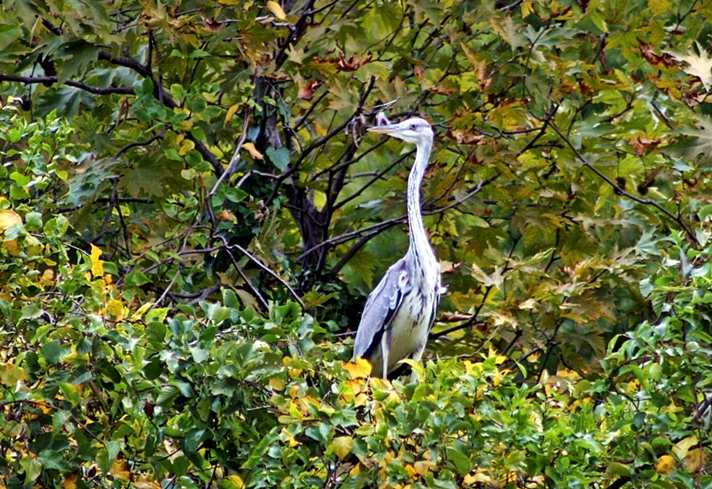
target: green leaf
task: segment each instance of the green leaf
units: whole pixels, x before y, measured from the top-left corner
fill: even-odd
[[[61,354],[61,343],[57,340],[50,340],[44,345],[40,348],[40,355],[45,359],[48,364],[55,364],[59,361]]]
[[[447,448],[447,457],[448,461],[452,463],[459,474],[463,476],[469,473],[472,469],[472,464],[467,456],[459,451],[453,448]]]
[[[20,319],[32,319],[40,317],[44,311],[35,304],[28,304],[22,308],[22,314]]]
[[[148,283],[152,281],[144,274],[138,270],[134,270],[125,277],[125,283],[126,287],[139,287]]]
[[[64,459],[60,453],[54,450],[43,450],[38,454],[37,459],[41,464],[44,469],[57,470],[66,472],[70,470],[70,465]]]
[[[284,172],[289,165],[290,161],[290,154],[288,149],[283,147],[277,149],[270,147],[264,151],[271,161],[280,171]]]
[[[107,441],[104,447],[98,450],[96,458],[99,467],[103,474],[108,475],[114,462],[118,456],[121,446],[119,442],[115,441]]]
[[[43,226],[42,217],[41,213],[37,212],[28,212],[25,216],[25,228],[30,232],[34,232],[40,230]]]
[[[67,231],[69,227],[69,222],[66,217],[62,216],[57,216],[48,220],[44,227],[44,233],[51,237],[60,237],[64,235]]]
[[[156,400],[156,404],[163,407],[169,408],[177,397],[179,393],[179,389],[174,385],[167,385],[162,387]]]

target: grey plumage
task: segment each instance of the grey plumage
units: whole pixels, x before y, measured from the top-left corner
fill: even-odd
[[[405,256],[390,267],[367,299],[358,329],[354,346],[354,359],[361,357],[367,358],[372,366],[372,376],[386,377],[405,358],[420,359],[424,350],[429,332],[434,320],[440,296],[440,270],[438,261],[429,243],[422,219],[420,207],[420,187],[432,148],[433,134],[431,127],[425,120],[415,117],[399,123],[373,127],[367,130],[389,135],[416,144],[416,158],[408,180],[407,193],[407,205],[410,234],[409,247]]]

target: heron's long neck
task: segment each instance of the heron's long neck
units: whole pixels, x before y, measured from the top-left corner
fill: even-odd
[[[410,244],[408,252],[414,254],[420,261],[425,258],[421,253],[427,253],[431,256],[434,256],[424,226],[421,213],[421,194],[420,187],[427,167],[432,145],[432,141],[428,141],[426,144],[418,145],[414,165],[409,176],[407,190],[407,207],[410,236]]]

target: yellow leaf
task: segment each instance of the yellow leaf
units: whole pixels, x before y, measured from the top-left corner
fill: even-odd
[[[131,476],[126,460],[122,459],[117,459],[112,465],[109,471],[109,474],[116,478],[120,479],[126,482],[130,482]]]
[[[694,446],[698,445],[699,442],[697,437],[695,435],[689,436],[679,441],[672,449],[676,456],[681,460],[685,458],[689,450]]]
[[[101,259],[102,250],[96,246],[92,244],[91,249],[90,259],[92,264],[91,271],[94,278],[103,276],[104,272],[103,267],[103,262]]]
[[[4,241],[3,244],[4,248],[13,256],[18,256],[20,252],[18,238],[8,241]]]
[[[270,378],[269,385],[271,389],[277,391],[283,391],[286,385],[284,380],[280,378],[276,377]]]
[[[123,303],[121,300],[113,299],[108,302],[106,307],[106,311],[114,317],[120,320],[123,316]]]
[[[131,319],[133,321],[137,321],[141,319],[147,311],[149,311],[154,304],[153,302],[148,302],[144,304],[139,308],[139,309],[132,314]]]
[[[346,363],[343,367],[346,372],[350,374],[351,379],[365,378],[370,375],[372,368],[371,364],[365,359],[360,357],[356,359],[356,362],[350,362]]]
[[[354,443],[352,436],[342,436],[334,438],[331,444],[331,448],[341,461],[342,460],[351,453]]]
[[[276,17],[280,20],[286,20],[286,15],[284,11],[279,3],[275,1],[267,1],[267,7],[270,11]]]
[[[194,149],[195,145],[193,141],[189,140],[184,140],[181,145],[179,149],[179,155],[183,156],[189,152]]]
[[[428,475],[430,468],[436,464],[430,461],[425,460],[421,461],[415,462],[414,467],[415,472],[422,477]]]
[[[241,104],[235,104],[230,107],[227,111],[224,122],[224,126],[225,124],[226,126],[229,121],[235,114],[239,108]]]
[[[241,489],[245,487],[244,482],[238,475],[230,475],[226,478],[232,485],[235,489]]]
[[[243,148],[247,150],[249,152],[253,159],[258,160],[263,160],[264,156],[257,150],[253,143],[249,142],[247,142],[243,144]]]
[[[659,474],[663,474],[667,475],[673,472],[675,467],[675,460],[672,456],[668,455],[662,455],[658,460],[656,464],[655,469]]]
[[[77,487],[78,474],[77,473],[74,473],[70,474],[64,479],[63,484],[63,488],[66,489],[76,489]]]
[[[688,451],[687,455],[683,458],[682,462],[685,468],[688,473],[696,473],[701,471],[705,466],[706,461],[707,457],[706,453],[700,448],[695,448]]]
[[[157,483],[153,481],[145,480],[140,480],[135,482],[131,485],[136,489],[161,489],[161,486]]]
[[[8,387],[15,387],[18,381],[27,380],[27,374],[22,368],[15,366],[14,359],[10,359],[9,361],[0,367],[0,383]]]
[[[467,474],[465,477],[463,482],[467,485],[483,484],[488,484],[492,482],[492,478],[488,475],[482,469],[478,469],[475,474]]]
[[[0,210],[0,231],[4,232],[5,231],[14,225],[22,222],[22,218],[15,212],[11,210]]]
[[[40,278],[39,281],[41,285],[46,286],[54,285],[55,281],[54,280],[54,272],[52,269],[48,268],[46,269],[45,269]]]

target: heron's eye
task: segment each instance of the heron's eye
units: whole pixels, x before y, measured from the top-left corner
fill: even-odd
[[[411,127],[412,130],[417,130],[417,126],[416,124],[412,124]]]

